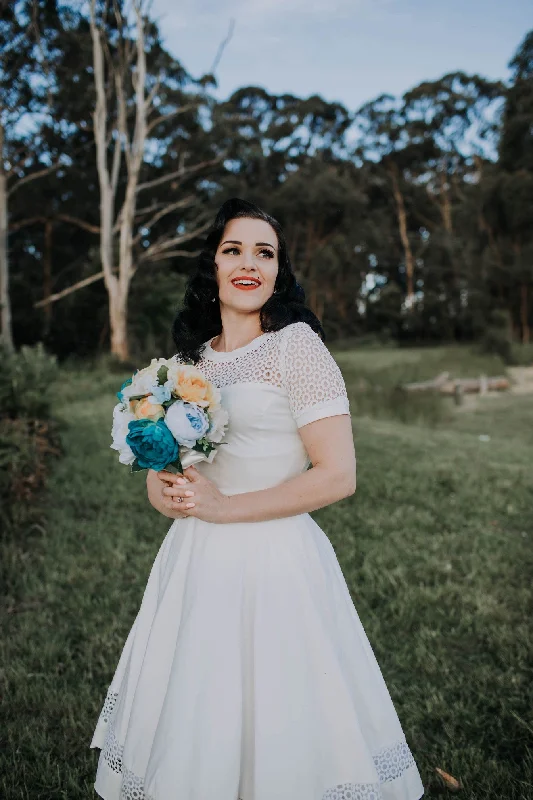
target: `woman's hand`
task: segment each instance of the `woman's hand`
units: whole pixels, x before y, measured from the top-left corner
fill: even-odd
[[[157,474],[167,484],[163,489],[164,503],[173,513],[180,512],[185,516],[193,516],[208,522],[223,523],[229,521],[229,511],[230,497],[220,492],[214,483],[206,478],[192,465],[184,470],[183,474],[177,475],[164,471]],[[183,498],[182,502],[177,502],[177,497]]]
[[[172,484],[172,480],[176,477],[171,473],[162,472],[160,473],[150,469],[148,470],[146,482],[149,502],[158,511],[165,516],[174,519],[180,519],[188,516],[180,511],[171,510],[168,504],[168,499],[163,493],[163,489]],[[160,478],[159,475],[164,476]]]

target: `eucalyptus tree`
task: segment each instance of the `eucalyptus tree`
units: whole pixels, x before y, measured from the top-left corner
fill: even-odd
[[[196,196],[178,191],[187,179],[217,162],[217,158],[195,162],[184,139],[173,145],[177,150],[175,169],[155,176],[149,174],[150,148],[160,126],[172,120],[175,128],[179,128],[179,117],[190,112],[197,113],[203,99],[192,96],[186,97],[182,87],[187,75],[178,63],[163,55],[156,26],[148,20],[145,0],[133,0],[133,20],[129,19],[118,2],[114,4],[115,27],[110,37],[107,24],[108,4],[90,0],[90,26],[93,48],[93,70],[95,90],[94,133],[100,194],[100,253],[103,276],[108,293],[112,353],[124,361],[128,356],[127,315],[131,282],[137,268],[141,263],[176,257],[185,253],[183,246],[200,235],[209,226],[209,220],[202,219]],[[155,241],[151,240],[151,232],[161,220],[196,205],[197,217],[194,225],[186,230],[179,225]],[[152,192],[167,184],[174,188],[174,199],[161,201]],[[140,206],[140,196],[149,198]]]
[[[53,60],[57,54],[50,28],[57,15],[55,3],[36,0],[23,0],[6,5],[0,17],[0,291],[1,333],[4,344],[10,350],[13,346],[8,237],[9,230],[18,229],[30,223],[31,219],[20,217],[14,227],[11,223],[9,209],[14,196],[24,185],[48,175],[59,166],[60,157],[46,146],[45,128],[55,125],[50,117],[49,110],[54,84]]]
[[[531,210],[533,202],[533,30],[525,37],[509,65],[512,72],[511,82],[505,93],[505,98],[498,163],[486,176],[480,187],[479,214],[486,255],[489,262],[494,290],[500,304],[507,309],[518,338],[525,343],[531,342],[531,333],[533,298],[533,231]]]
[[[235,91],[227,101],[217,104],[213,112],[213,136],[219,147],[225,151],[225,165],[228,173],[223,186],[237,190],[254,193],[255,198],[266,197],[311,156],[318,153],[330,152],[337,157],[346,152],[345,134],[351,123],[351,115],[341,104],[328,102],[316,95],[304,99],[288,94],[279,95],[271,94],[261,87],[248,86]]]
[[[409,128],[405,106],[402,100],[387,94],[383,94],[360,108],[355,115],[356,143],[353,149],[355,163],[376,162],[384,176],[383,190],[388,198],[394,214],[403,253],[403,269],[405,273],[405,306],[410,309],[415,301],[415,269],[414,240],[418,235],[419,224],[414,216],[410,196],[413,173],[418,173],[420,162],[426,162],[433,154],[436,147],[424,128]]]
[[[425,202],[415,203],[415,213],[430,236],[425,256],[426,267],[433,261],[433,270],[425,268],[425,275],[430,278],[438,275],[440,285],[438,291],[448,296],[448,318],[460,316],[460,308],[468,301],[469,283],[468,270],[463,258],[464,245],[454,217],[461,212],[461,206],[469,187],[479,183],[482,165],[496,158],[499,120],[504,88],[501,82],[488,80],[479,76],[455,71],[435,81],[423,82],[405,94],[403,99],[406,125],[411,140],[426,139],[433,143],[433,147],[425,147],[426,157],[420,159],[410,178],[425,191]],[[427,200],[436,213],[431,213]],[[425,284],[424,290],[431,288]]]

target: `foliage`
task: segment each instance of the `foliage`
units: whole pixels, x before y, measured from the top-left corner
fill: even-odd
[[[135,358],[169,353],[171,318],[201,242],[197,237],[185,242],[172,257],[138,268],[159,239],[187,236],[227,198],[238,194],[258,203],[277,216],[286,230],[295,272],[331,340],[367,335],[387,337],[403,344],[483,341],[495,348],[492,313],[503,308],[510,318],[510,343],[529,343],[533,318],[533,230],[530,222],[533,199],[533,153],[530,133],[533,123],[532,59],[533,33],[528,32],[510,60],[511,77],[507,84],[457,70],[409,89],[402,98],[384,94],[353,110],[315,95],[305,99],[245,84],[222,102],[208,94],[213,78],[192,79],[185,67],[164,49],[156,22],[149,22],[147,38],[147,83],[159,87],[162,122],[152,129],[142,177],[144,187],[135,223],[135,275],[128,306],[130,346]],[[31,184],[23,182],[10,199],[11,296],[16,344],[43,341],[60,357],[100,355],[109,348],[108,298],[102,282],[96,281],[35,312],[34,304],[101,271],[98,235],[100,201],[92,129],[94,94],[90,32],[84,4],[39,4],[38,22],[43,58],[31,47],[18,83],[32,128],[7,126],[5,150],[21,176],[61,157],[61,166]],[[10,15],[4,37],[15,27],[24,42],[27,3],[18,2]],[[119,45],[112,15],[106,21],[112,48]],[[125,173],[121,167],[117,203],[123,200]],[[204,167],[184,174],[183,163]],[[161,209],[171,206],[174,212],[160,216]]]
[[[0,361],[2,365],[0,372],[0,407],[2,415],[17,418],[21,417],[30,418],[47,419],[50,415],[51,391],[54,382],[58,376],[58,369],[56,357],[47,353],[42,343],[38,343],[35,347],[23,346],[18,353],[9,353],[0,347]]]
[[[51,416],[52,388],[58,376],[58,369],[55,357],[46,353],[40,344],[33,348],[25,346],[16,354],[0,349],[0,359],[2,366],[0,374],[0,519],[3,528],[9,530],[31,525],[37,521],[41,512],[37,498],[44,485],[51,455],[60,455],[59,431],[57,423]]]
[[[533,409],[530,399],[505,396],[486,400],[477,414],[460,414],[436,427],[354,416],[359,485],[355,495],[312,514],[333,544],[357,610],[384,675],[429,796],[441,796],[443,790],[436,766],[462,779],[464,800],[528,800],[533,779],[531,662],[533,651],[530,620],[533,516],[531,469]],[[117,376],[71,369],[58,387],[54,406],[69,426],[65,433],[66,457],[55,465],[48,487],[46,520],[29,549],[25,536],[10,541],[1,554],[5,569],[6,604],[2,610],[4,682],[3,746],[0,758],[0,796],[12,800],[21,796],[81,800],[92,793],[98,752],[88,749],[109,681],[141,601],[149,571],[170,523],[147,502],[144,476],[126,473],[109,448],[109,425]],[[461,347],[346,351],[343,357],[365,375],[397,365],[417,364],[422,376],[432,377],[436,367],[446,365],[463,375],[479,368],[501,370],[501,362]],[[358,391],[343,364],[350,396]],[[99,384],[108,380],[109,392],[105,397]]]

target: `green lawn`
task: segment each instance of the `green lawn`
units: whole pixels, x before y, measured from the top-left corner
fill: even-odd
[[[463,782],[458,798],[528,800],[533,797],[533,669],[531,580],[533,573],[533,397],[484,398],[476,412],[454,412],[450,406],[433,415],[429,405],[407,423],[399,421],[392,401],[375,410],[359,401],[358,380],[391,389],[400,371],[404,380],[430,377],[447,368],[458,374],[501,374],[503,366],[458,348],[345,352],[337,355],[351,394],[358,461],[358,487],[354,496],[312,514],[333,544],[420,769],[428,798],[448,794],[434,768],[439,767]],[[48,487],[44,525],[3,543],[1,556],[10,566],[10,580],[0,618],[4,632],[1,657],[3,717],[0,763],[0,797],[4,800],[73,800],[96,797],[93,787],[98,752],[88,746],[104,695],[143,594],[150,567],[170,523],[151,508],[145,498],[144,473],[130,476],[109,447],[110,414],[121,375],[84,375],[70,369],[58,387],[56,409],[64,423],[65,458],[55,463]]]

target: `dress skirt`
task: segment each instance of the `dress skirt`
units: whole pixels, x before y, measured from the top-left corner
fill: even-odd
[[[105,699],[90,747],[101,748],[94,789],[106,800],[418,800],[425,790],[378,664],[354,606],[334,550],[327,536],[308,513],[264,522],[215,524],[191,517],[174,521],[153,563],[138,614],[130,630]]]

